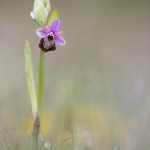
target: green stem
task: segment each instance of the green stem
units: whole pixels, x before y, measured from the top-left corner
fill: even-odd
[[[38,112],[40,120],[41,131],[42,129],[42,107],[44,95],[44,53],[41,49],[40,51],[39,62],[39,67],[38,82],[38,95],[37,102]]]

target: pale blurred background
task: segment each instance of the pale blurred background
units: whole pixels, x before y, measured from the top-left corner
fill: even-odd
[[[148,150],[150,146],[150,63],[150,0],[107,0],[51,0],[51,12],[56,8],[60,15],[61,25],[61,29],[65,32],[64,36],[67,43],[64,47],[58,46],[56,51],[46,53],[45,62],[45,98],[43,106],[44,111],[43,118],[43,133],[46,140],[52,139],[55,146],[66,138],[71,136],[71,130],[78,135],[74,140],[74,145],[76,150],[89,148],[94,149],[94,147],[98,150],[113,150],[116,145],[119,145],[119,150]],[[0,0],[0,48],[1,52],[0,57],[0,103],[4,101],[0,108],[0,123],[3,128],[7,140],[12,150],[18,143],[21,145],[29,133],[33,125],[32,114],[25,74],[24,49],[24,44],[26,39],[29,41],[32,52],[36,85],[37,87],[38,59],[39,55],[38,44],[38,37],[35,32],[37,28],[33,20],[31,19],[30,14],[33,8],[33,0]],[[94,139],[94,144],[91,142],[93,135],[96,135]],[[1,141],[0,148],[3,150]],[[62,146],[66,146],[65,142]],[[62,150],[62,147],[58,148]]]

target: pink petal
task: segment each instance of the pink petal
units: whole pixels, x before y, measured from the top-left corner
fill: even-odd
[[[58,19],[54,19],[51,24],[50,27],[52,31],[58,31],[60,28],[60,20]]]
[[[58,37],[63,35],[65,33],[62,31],[57,31],[53,34],[56,34],[54,35]]]
[[[65,39],[61,36],[57,37],[55,35],[54,39],[55,43],[62,46],[66,44],[66,43]]]
[[[50,29],[47,27],[43,27],[45,28],[40,28],[36,30],[37,35],[42,38],[45,38],[47,35],[48,34],[50,33]]]

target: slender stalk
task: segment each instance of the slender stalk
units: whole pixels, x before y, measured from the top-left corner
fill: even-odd
[[[40,51],[39,62],[39,67],[38,82],[38,93],[37,102],[38,112],[40,120],[40,121],[41,131],[42,129],[42,106],[44,95],[44,64],[45,60],[44,57],[44,53],[41,49]]]

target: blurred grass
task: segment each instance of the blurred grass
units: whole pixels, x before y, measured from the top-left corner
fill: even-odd
[[[103,149],[105,150],[114,149],[117,144],[121,150],[147,150],[150,146],[149,140],[150,112],[149,92],[150,88],[149,80],[150,74],[150,54],[149,50],[150,46],[149,36],[150,18],[150,0],[126,1],[103,1],[99,0],[91,1],[79,1],[81,0],[71,1],[66,0],[60,1],[56,0],[51,2],[53,11],[56,7],[59,12],[62,23],[61,28],[65,32],[64,36],[67,42],[65,47],[57,47],[56,51],[52,53],[47,53],[46,57],[45,90],[43,125],[44,140],[49,142],[49,139],[52,139],[54,147],[63,140],[71,136],[71,131],[79,136],[74,138],[74,145],[76,149],[84,149],[86,145],[91,144],[92,137],[96,134],[94,141],[97,149]],[[0,33],[0,50],[1,48],[0,63],[1,74],[0,77],[0,101],[6,101],[0,107],[0,122],[7,140],[11,148],[16,150],[17,144],[22,145],[33,126],[32,114],[28,92],[26,84],[23,48],[25,38],[30,40],[31,45],[35,75],[35,83],[37,86],[38,50],[38,38],[35,33],[36,28],[29,15],[32,8],[33,2],[29,1],[15,1],[2,1],[0,7]],[[71,141],[65,142],[58,149],[64,149],[69,144],[67,149],[71,149]],[[25,144],[25,150],[30,146],[30,137]],[[0,149],[3,150],[1,140],[0,142]]]
[[[82,145],[84,145],[85,141],[91,138],[92,140],[92,135],[96,134],[94,141],[97,147],[102,147],[105,149],[111,149],[115,145],[112,143],[117,143],[118,140],[119,142],[122,138],[127,139],[132,132],[134,128],[134,132],[138,132],[137,121],[135,118],[122,118],[116,111],[112,110],[111,110],[105,106],[98,106],[94,105],[92,106],[88,106],[86,105],[85,107],[75,106],[72,108],[64,106],[59,110],[58,114],[56,114],[52,111],[48,110],[44,111],[43,124],[43,135],[45,139],[49,139],[51,138],[54,143],[54,144],[59,143],[64,139],[68,138],[71,134],[71,129],[75,135],[78,134],[78,136],[74,138],[75,144],[75,146]],[[26,126],[25,130],[28,134],[31,130],[33,125],[33,119],[31,118],[23,118],[24,120],[22,121],[26,122]],[[66,144],[63,145],[66,146]],[[62,147],[59,148],[62,149]],[[71,111],[72,113],[69,112]]]

